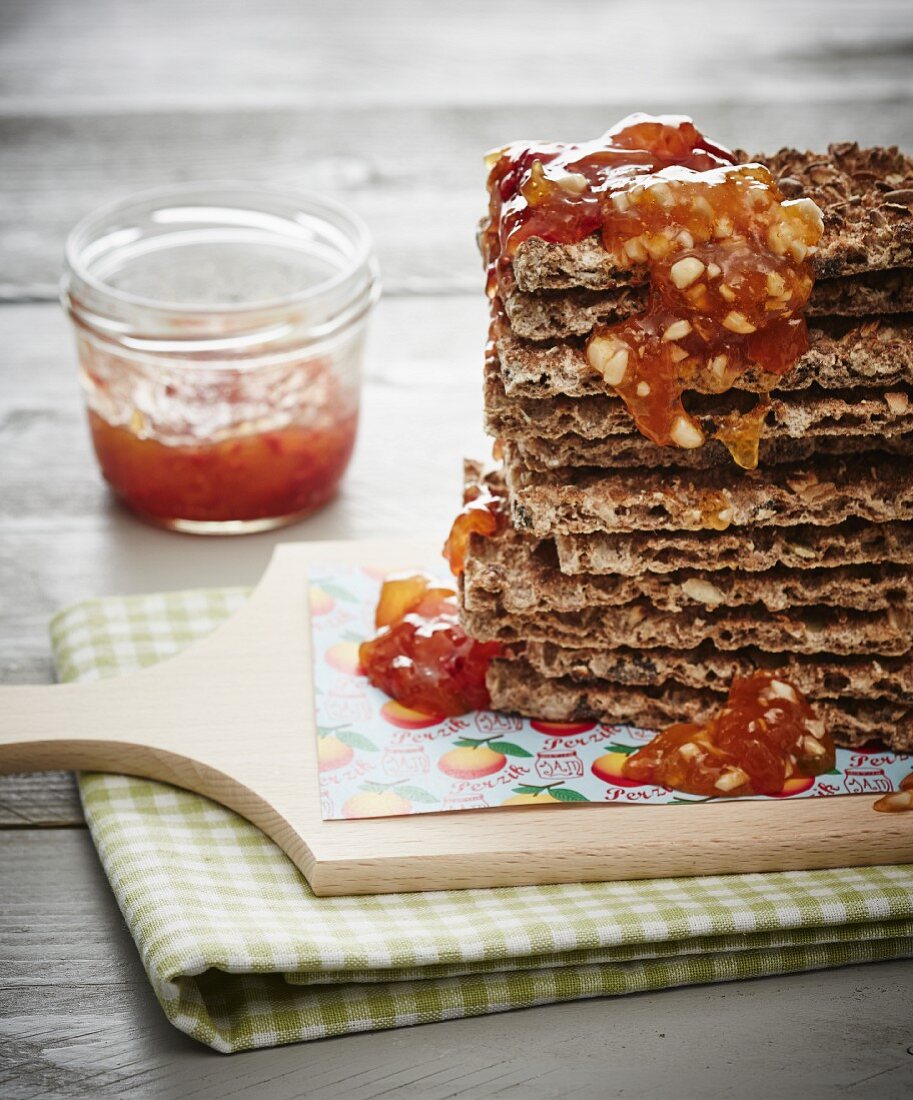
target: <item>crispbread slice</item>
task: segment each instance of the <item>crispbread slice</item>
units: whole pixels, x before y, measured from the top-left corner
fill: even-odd
[[[661,728],[674,722],[705,720],[719,707],[720,697],[716,692],[666,684],[660,689],[646,690],[606,680],[576,682],[567,678],[545,679],[524,660],[497,660],[492,662],[487,679],[494,709],[551,721],[599,720],[603,722],[635,725],[647,729]],[[853,747],[879,737],[896,752],[913,752],[913,711],[904,704],[885,699],[860,700],[842,697],[815,699],[815,710],[824,721],[837,744]]]
[[[810,350],[780,379],[751,371],[737,381],[735,388],[755,392],[776,389],[778,394],[806,389],[814,385],[824,390],[843,390],[861,387],[889,390],[893,387],[913,385],[913,315],[858,323],[833,319],[809,325]],[[545,346],[519,338],[503,326],[496,338],[497,355],[490,359],[490,368],[509,397],[541,400],[561,395],[576,397],[612,394],[611,386],[587,364],[582,341],[562,341]]]
[[[815,386],[804,390],[772,394],[765,427],[765,438],[804,439],[825,436],[876,436],[876,440],[913,432],[913,392],[900,388],[888,392],[864,388],[830,391]],[[544,399],[507,397],[494,363],[488,362],[484,390],[485,430],[494,437],[503,440],[528,439],[558,441],[570,434],[591,442],[609,442],[609,437],[633,438],[638,435],[631,416],[621,399],[609,394],[580,397],[561,395]],[[692,395],[688,403],[689,412],[698,420],[705,435],[711,436],[735,408],[743,411],[755,404],[756,398],[730,391],[720,395]]]
[[[733,459],[722,443],[711,439],[702,447],[687,451],[658,446],[641,436],[617,437],[594,441],[569,434],[555,440],[539,438],[533,435],[512,439],[516,453],[528,469],[546,472],[553,469],[579,465],[619,469],[676,467],[691,470],[704,470],[723,467],[732,469]],[[913,458],[913,433],[880,439],[876,436],[850,435],[821,435],[800,439],[778,437],[761,439],[758,464],[763,467],[807,460],[826,461],[828,456],[857,455],[877,448],[907,463]]]
[[[563,574],[558,567],[555,545],[547,539],[539,543],[506,527],[491,537],[471,539],[461,583],[463,607],[472,612],[530,616],[554,612],[569,613],[620,606],[644,599],[656,610],[667,612],[762,607],[770,612],[819,605],[874,612],[892,607],[913,609],[913,571],[908,567],[891,564],[845,566],[828,569],[792,570],[779,566],[755,574],[729,568],[711,573],[701,569],[685,569],[666,574],[642,573],[635,576]]]
[[[674,613],[658,611],[649,600],[642,599],[617,607],[591,607],[575,612],[543,611],[527,615],[510,613],[501,605],[480,612],[463,606],[461,619],[468,633],[479,641],[510,643],[530,641],[549,642],[571,648],[654,647],[692,649],[707,641],[725,652],[754,645],[768,652],[823,653],[842,655],[902,655],[913,649],[913,615],[896,607],[876,612],[862,612],[822,606],[789,609],[770,614],[762,606],[690,610]]]
[[[788,464],[750,471],[731,469],[686,471],[672,470],[600,470],[588,467],[569,467],[547,472],[528,470],[509,443],[504,448],[504,472],[513,525],[538,537],[638,530],[703,530],[724,516],[734,527],[755,526],[834,525],[854,516],[876,522],[913,519],[913,471],[889,455],[873,452],[825,461]]]
[[[700,690],[726,694],[734,677],[748,676],[759,669],[777,672],[810,698],[885,698],[913,707],[913,659],[909,655],[898,657],[851,657],[826,654],[800,655],[789,653],[771,654],[755,648],[723,653],[707,642],[693,650],[580,647],[576,649],[540,642],[526,642],[511,648],[511,656],[520,656],[542,676],[553,679],[566,677],[573,681],[606,680],[630,687],[656,688],[668,683]]]
[[[913,565],[913,524],[907,522],[869,523],[856,519],[840,524],[828,527],[803,525],[782,529],[774,527],[723,531],[679,532],[668,531],[556,536],[555,543],[561,571],[571,574],[582,573],[635,575],[645,571],[664,573],[685,568],[698,568],[709,571],[730,568],[751,572],[766,570],[780,565],[795,569],[827,568],[870,562],[890,562]]]
[[[517,336],[534,341],[546,341],[584,337],[598,324],[610,324],[645,311],[647,287],[626,285],[607,290],[595,291],[578,289],[563,291],[529,293],[501,288],[500,298],[511,327]],[[913,311],[913,269],[899,269],[817,282],[804,312],[812,322],[841,317],[861,318],[903,314]]]
[[[691,395],[688,410],[697,418],[708,440],[704,446],[690,450],[656,445],[636,431],[629,413],[619,398],[604,395],[575,398],[562,395],[541,399],[506,396],[494,363],[488,365],[485,386],[485,431],[503,442],[510,442],[524,465],[531,470],[548,470],[567,466],[616,467],[677,467],[691,470],[733,465],[725,445],[711,438],[731,409],[753,403],[757,399],[731,391],[716,398]],[[773,396],[759,452],[761,466],[881,449],[895,455],[913,455],[913,395],[906,389],[830,391],[812,387],[803,391],[791,391]]]
[[[705,571],[736,569],[746,572],[758,572],[781,566],[799,570],[882,563],[913,566],[913,522],[871,523],[855,519],[831,526],[798,525],[780,530],[776,527],[696,531],[667,531],[557,535],[553,539],[561,572],[569,574],[618,574],[631,577],[645,572],[666,573],[691,567]],[[503,499],[506,491],[501,470],[486,470],[478,460],[464,460],[464,476],[467,498],[481,489]]]
[[[736,153],[741,158],[766,164],[777,179],[786,198],[809,196],[823,209],[825,232],[812,261],[816,274],[823,279],[912,265],[913,251],[913,159],[894,148],[860,148],[854,142],[830,146],[826,154],[784,149],[773,155]],[[602,247],[598,235],[572,245],[551,244],[535,237],[522,243],[513,258],[514,273],[520,290],[529,291],[584,286],[603,290],[631,277],[632,272],[618,269],[611,256]]]

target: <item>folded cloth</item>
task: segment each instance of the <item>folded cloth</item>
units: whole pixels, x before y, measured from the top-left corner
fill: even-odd
[[[78,778],[86,817],[102,863],[158,998],[172,1024],[202,1042],[224,1052],[507,1010],[552,1002],[802,971],[876,960],[913,957],[913,864],[856,869],[318,899],[286,856],[254,826],[205,798],[158,783],[122,776],[85,774]],[[163,659],[214,628],[244,601],[244,591],[230,590],[97,600],[79,604],[57,615],[51,627],[59,678],[88,680],[128,672]]]

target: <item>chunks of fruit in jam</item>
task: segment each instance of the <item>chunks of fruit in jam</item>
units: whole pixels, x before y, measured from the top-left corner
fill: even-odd
[[[712,796],[779,795],[790,778],[816,776],[834,768],[835,748],[832,739],[802,694],[793,686],[770,672],[760,671],[748,677],[734,679],[725,706],[705,723],[684,723],[672,725],[627,759],[623,771],[628,778],[698,795]]]
[[[393,574],[383,585],[375,619],[379,629],[375,637],[363,643],[359,650],[360,663],[371,683],[405,706],[427,714],[453,716],[488,707],[491,700],[486,685],[486,675],[491,659],[501,653],[498,643],[478,643],[468,636],[460,623],[456,593],[425,574]]]
[[[613,267],[636,283],[650,282],[645,311],[612,325],[597,324],[586,344],[587,362],[623,400],[642,434],[657,444],[691,449],[705,443],[704,433],[681,399],[686,390],[722,393],[753,367],[761,374],[754,388],[766,393],[808,348],[803,312],[814,280],[809,261],[824,231],[822,213],[808,197],[785,201],[770,171],[761,164],[736,164],[732,152],[704,138],[687,117],[634,115],[589,144],[510,145],[491,158],[489,218],[481,239],[489,267],[488,288],[494,298],[500,291],[499,271],[509,266],[520,245],[531,237],[569,245],[598,233]],[[754,468],[768,406],[762,402],[754,414],[736,414],[717,436],[743,468]]]
[[[504,520],[500,501],[486,489],[479,486],[471,486],[466,492],[464,499],[464,507],[455,519],[443,549],[443,555],[447,560],[454,575],[459,576],[464,570],[471,536],[476,533],[486,538],[496,534]]]
[[[426,572],[403,572],[390,574],[385,578],[375,613],[375,627],[379,629],[394,624],[410,612],[421,615],[430,609],[432,613],[439,609],[441,603],[454,596],[454,590],[450,587],[441,585]]]

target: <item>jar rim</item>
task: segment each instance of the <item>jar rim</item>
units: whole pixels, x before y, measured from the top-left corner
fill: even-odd
[[[67,236],[64,252],[65,266],[61,289],[64,298],[70,297],[70,277],[90,290],[119,305],[143,310],[150,314],[193,315],[253,315],[305,305],[341,288],[362,270],[368,268],[369,284],[376,283],[371,234],[364,220],[346,205],[315,192],[289,190],[240,181],[217,180],[171,184],[144,189],[96,208],[80,219]],[[121,290],[93,272],[82,253],[106,220],[119,213],[160,200],[164,206],[181,198],[198,203],[205,195],[217,199],[235,196],[235,206],[257,212],[257,200],[283,202],[321,218],[344,232],[352,245],[351,254],[345,257],[338,270],[307,287],[284,294],[243,302],[212,303],[172,301]]]

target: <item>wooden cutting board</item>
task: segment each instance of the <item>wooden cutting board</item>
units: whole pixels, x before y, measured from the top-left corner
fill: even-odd
[[[324,821],[321,817],[313,704],[307,568],[318,563],[363,564],[398,569],[435,560],[439,549],[412,541],[298,543],[282,544],[249,601],[219,629],[172,658],[123,678],[49,686],[0,688],[0,773],[69,769],[133,774],[175,784],[217,800],[257,825],[290,856],[318,895],[377,893],[849,866],[913,861],[913,814],[883,814],[872,811],[873,796],[863,795],[777,801],[741,801],[659,806],[575,805],[514,807],[390,818]]]

